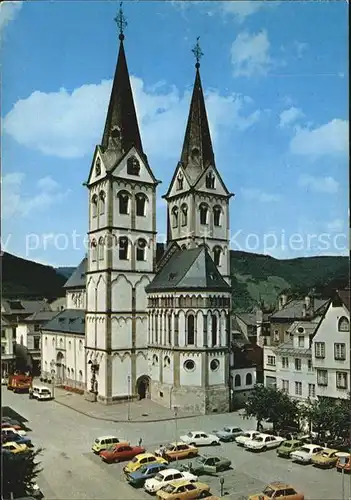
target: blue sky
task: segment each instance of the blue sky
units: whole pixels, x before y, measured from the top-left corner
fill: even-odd
[[[320,254],[339,255],[347,253],[348,199],[348,133],[347,2],[260,2],[255,0],[251,2],[125,2],[124,11],[128,22],[125,45],[144,147],[155,176],[159,178],[157,222],[160,242],[164,240],[166,213],[161,197],[166,191],[180,155],[194,76],[194,59],[191,51],[198,35],[204,56],[201,61],[201,73],[218,168],[230,191],[236,193],[230,207],[232,248],[269,254],[279,259]],[[88,228],[88,192],[82,184],[87,178],[95,146],[101,139],[118,48],[118,40],[114,18],[119,7],[117,1],[39,2],[5,2],[0,8],[3,65],[2,104],[2,249],[30,259],[54,265],[77,265],[85,252],[84,238]]]

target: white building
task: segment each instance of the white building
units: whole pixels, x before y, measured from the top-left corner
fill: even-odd
[[[54,380],[56,385],[60,385],[72,389],[81,390],[83,393],[87,383],[85,367],[85,341],[86,273],[87,259],[84,258],[65,285],[66,293],[66,297],[68,308],[60,312],[54,311],[54,317],[41,328],[41,377],[43,380],[50,381]]]
[[[287,330],[291,338],[288,342],[281,344],[275,349],[276,363],[276,388],[285,392],[291,397],[300,400],[315,399],[316,395],[316,376],[312,361],[312,350],[311,348],[313,336],[318,326],[318,320],[313,320],[309,321],[297,321]]]
[[[16,338],[16,327],[13,327],[9,321],[7,321],[2,315],[1,320],[1,354],[2,376],[5,379],[11,371],[13,367],[15,358],[14,351],[14,342]]]
[[[312,360],[313,366],[316,372],[316,394],[318,397],[341,398],[349,398],[350,394],[350,289],[338,291],[334,299],[330,301],[329,305],[317,329],[312,342]]]

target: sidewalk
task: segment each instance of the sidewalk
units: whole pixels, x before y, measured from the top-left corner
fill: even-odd
[[[122,423],[128,422],[132,423],[169,421],[174,419],[174,412],[170,409],[159,405],[148,399],[144,399],[136,402],[124,403],[119,403],[111,405],[106,405],[96,402],[90,402],[85,399],[83,395],[80,395],[55,387],[55,397],[54,401],[58,404],[68,407],[77,412],[94,419],[108,421],[115,423],[121,422]],[[186,413],[179,410],[177,415],[177,419],[191,418],[200,415],[193,413]]]

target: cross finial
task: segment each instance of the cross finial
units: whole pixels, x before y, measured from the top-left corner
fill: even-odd
[[[197,37],[197,41],[195,46],[192,50],[193,54],[194,54],[196,59],[196,63],[195,67],[198,69],[200,66],[200,62],[199,62],[202,56],[204,55],[201,49],[199,42],[200,37]]]
[[[128,24],[124,15],[123,12],[122,6],[123,2],[120,2],[120,7],[117,15],[114,19],[119,29],[119,38],[122,42],[124,39],[124,30]]]

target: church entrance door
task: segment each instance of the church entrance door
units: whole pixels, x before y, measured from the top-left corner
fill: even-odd
[[[139,377],[136,384],[137,392],[140,400],[148,398],[150,398],[150,379],[148,376],[144,375],[144,376]]]

